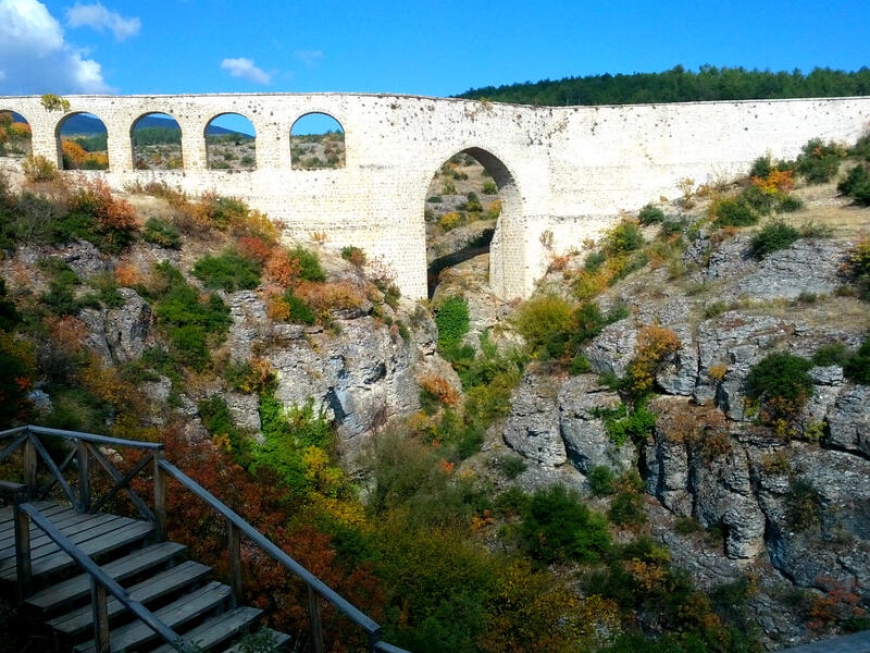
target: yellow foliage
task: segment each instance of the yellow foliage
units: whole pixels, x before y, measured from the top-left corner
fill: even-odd
[[[765,194],[772,195],[777,195],[789,192],[794,186],[793,170],[782,170],[772,169],[766,177],[752,177],[750,183],[762,190]]]
[[[464,217],[458,212],[453,211],[445,214],[440,217],[438,221],[439,226],[446,231],[449,231],[461,225]]]
[[[722,382],[728,369],[726,364],[713,364],[708,370],[708,375],[714,380],[718,383]]]
[[[662,364],[675,353],[681,346],[681,342],[675,331],[656,325],[649,325],[641,329],[637,336],[637,347],[635,357],[628,367],[627,371],[632,392],[642,394],[653,389],[655,382],[655,377]]]

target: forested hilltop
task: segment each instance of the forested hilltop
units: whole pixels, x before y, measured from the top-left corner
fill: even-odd
[[[485,99],[500,102],[549,106],[591,105],[762,99],[776,99],[805,97],[846,97],[870,95],[870,70],[866,66],[854,72],[817,68],[806,75],[797,69],[792,72],[722,67],[704,65],[696,73],[679,65],[667,71],[659,73],[609,74],[565,78],[555,81],[547,80],[471,89],[456,97],[468,99]]]

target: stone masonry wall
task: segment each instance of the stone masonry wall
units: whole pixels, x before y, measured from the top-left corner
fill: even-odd
[[[455,153],[468,150],[486,166],[499,186],[504,208],[491,251],[491,283],[496,293],[507,298],[528,296],[547,265],[548,256],[577,246],[586,238],[596,238],[620,209],[633,210],[661,196],[677,197],[680,181],[688,178],[699,184],[745,172],[754,159],[769,152],[774,158],[792,158],[811,137],[852,143],[870,126],[870,98],[722,102],[594,107],[540,108],[463,100],[387,95],[313,94],[255,94],[247,95],[129,96],[68,96],[70,113],[45,111],[38,97],[0,97],[0,110],[12,110],[24,116],[33,130],[33,152],[60,162],[59,129],[64,118],[75,112],[95,114],[107,127],[110,170],[102,174],[114,188],[136,181],[160,180],[193,194],[209,191],[240,198],[286,224],[287,234],[298,238],[322,231],[330,247],[357,245],[393,268],[404,296],[426,297],[424,206],[427,187],[438,168]],[[296,119],[311,112],[334,116],[345,132],[346,166],[340,170],[291,170],[290,131]],[[134,170],[131,129],[138,118],[153,111],[173,115],[182,129],[184,170],[159,172]],[[250,119],[256,131],[257,169],[249,172],[207,170],[204,132],[208,122],[223,113],[238,113]],[[540,236],[549,231],[549,249]]]

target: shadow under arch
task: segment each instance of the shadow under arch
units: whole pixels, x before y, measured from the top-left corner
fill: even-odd
[[[151,111],[144,113],[136,118],[130,126],[130,135],[133,157],[132,166],[138,170],[181,170],[184,166],[182,144],[182,130],[176,119],[168,113]]]
[[[333,115],[320,111],[312,111],[298,117],[292,125],[290,130],[291,166],[293,170],[343,169],[346,165],[346,147],[344,126]]]
[[[521,285],[512,277],[511,270],[522,272],[524,265],[524,248],[521,234],[517,228],[521,224],[524,213],[524,204],[515,176],[510,169],[499,157],[483,147],[474,146],[458,150],[447,162],[459,155],[468,155],[481,165],[495,186],[500,209],[493,228],[483,230],[461,249],[427,262],[428,294],[431,299],[438,282],[438,275],[444,269],[489,252],[488,280],[491,291],[499,297],[508,298],[522,295]],[[424,198],[424,216],[426,212],[426,203],[431,198]],[[497,198],[490,196],[490,201]]]
[[[105,170],[109,169],[108,144],[108,131],[104,121],[94,114],[83,111],[67,113],[58,123],[55,130],[55,137],[59,154],[60,168],[64,170]]]

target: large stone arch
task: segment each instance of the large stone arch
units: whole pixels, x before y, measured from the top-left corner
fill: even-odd
[[[526,212],[524,199],[515,173],[502,156],[495,154],[496,148],[475,145],[464,147],[448,152],[430,172],[428,179],[431,179],[441,162],[448,160],[455,154],[466,153],[478,161],[491,176],[498,189],[502,207],[490,246],[489,283],[491,290],[498,296],[508,298],[525,296],[525,272],[526,268],[525,251],[524,217]],[[428,180],[419,192],[420,206],[425,207]],[[421,218],[425,209],[421,208]]]

